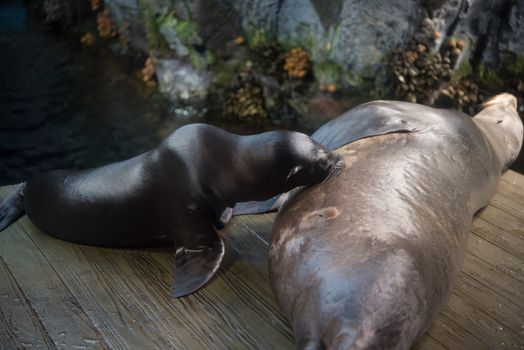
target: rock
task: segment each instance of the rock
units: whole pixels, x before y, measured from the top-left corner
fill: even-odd
[[[501,54],[506,51],[524,54],[524,2],[507,0],[447,0],[442,2],[441,6],[431,12],[431,20],[436,30],[442,34],[439,44],[445,43],[446,37],[454,37],[466,39],[462,54],[457,66],[462,62],[467,61],[474,66],[481,64],[488,68],[497,68],[500,63]]]
[[[499,48],[501,52],[512,52],[524,56],[524,1],[516,1],[516,4],[511,8],[508,21],[503,28],[499,44]]]
[[[168,0],[104,0],[117,22],[130,22],[131,43],[146,52],[152,50],[160,51],[171,69],[177,67],[190,75],[186,77],[160,67],[159,80],[169,80],[160,83],[161,89],[173,97],[191,98],[205,95],[203,90],[211,84],[198,82],[211,80],[203,71],[235,66],[224,62],[245,57],[256,62],[257,48],[279,46],[286,52],[298,47],[308,52],[311,86],[336,86],[337,94],[347,90],[360,91],[368,82],[385,81],[383,70],[385,59],[396,49],[411,50],[414,56],[450,52],[434,69],[444,71],[450,80],[454,71],[459,76],[472,73],[479,64],[491,70],[500,67],[507,53],[524,56],[524,1],[504,0],[425,0],[414,1],[394,0],[192,0],[177,1]],[[404,79],[406,95],[413,99],[413,88],[424,76],[436,81],[441,81],[438,71],[431,70],[423,71],[414,66],[404,72],[394,72],[398,80]],[[228,76],[239,72],[212,72],[217,76]],[[234,39],[239,37],[245,38],[241,49]],[[188,61],[198,70],[189,69]],[[171,79],[175,73],[178,81]],[[387,89],[379,85],[383,92]],[[317,90],[312,88],[310,94]]]
[[[316,0],[199,0],[174,2],[167,0],[106,0],[117,22],[129,21],[132,25],[144,20],[143,11],[161,14],[172,9],[178,19],[194,21],[205,46],[213,50],[222,50],[226,42],[234,40],[238,35],[247,34],[248,41],[256,33],[263,32],[268,40],[276,39],[285,46],[301,46],[309,52],[314,62],[329,61],[346,68],[354,74],[360,73],[367,67],[375,68],[381,64],[383,58],[391,49],[406,46],[419,30],[423,21],[429,18],[437,34],[437,49],[450,35],[471,41],[471,55],[464,56],[492,65],[497,63],[499,50],[508,50],[520,53],[524,52],[524,2],[507,0],[423,0],[419,2],[376,0],[367,1],[353,0],[336,0],[328,2]],[[172,31],[164,28],[162,32],[178,47]]]
[[[124,23],[128,23],[127,33],[129,42],[136,48],[147,53],[148,47],[146,40],[144,28],[141,16],[141,10],[138,0],[110,0],[104,2],[110,11],[112,19],[114,20],[118,27],[122,27]]]
[[[278,39],[283,42],[291,42],[303,47],[310,53],[314,62],[331,61],[355,75],[359,75],[370,66],[373,72],[380,65],[385,54],[398,47],[406,44],[407,38],[411,38],[418,27],[425,11],[415,2],[410,2],[399,0],[377,0],[365,1],[353,0],[325,2],[318,0],[284,0],[278,18]]]
[[[198,71],[190,64],[180,59],[167,59],[155,58],[153,60],[160,91],[169,97],[172,101],[180,101],[198,103],[202,102],[206,97],[210,81],[208,73]]]
[[[35,2],[37,7],[40,7],[40,10],[44,16],[46,22],[59,24],[65,26],[72,24],[74,20],[85,15],[88,11],[88,2],[81,0],[44,0]]]

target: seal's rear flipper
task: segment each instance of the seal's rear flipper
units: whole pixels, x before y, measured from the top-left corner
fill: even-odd
[[[224,256],[224,247],[223,240],[215,233],[212,238],[209,237],[204,243],[190,247],[182,247],[177,250],[174,275],[173,292],[174,297],[181,297],[193,293],[209,281],[214,275],[220,266]]]
[[[8,227],[12,223],[25,214],[23,199],[23,194],[25,183],[22,183],[12,192],[8,194],[4,199],[0,199],[0,231],[1,231]]]

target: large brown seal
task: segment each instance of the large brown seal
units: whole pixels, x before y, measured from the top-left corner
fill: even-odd
[[[409,349],[428,328],[450,296],[464,256],[468,234],[475,212],[486,205],[495,192],[501,174],[516,158],[522,144],[523,127],[516,110],[516,99],[507,93],[492,98],[473,119],[462,113],[403,102],[379,101],[362,105],[323,126],[311,137],[344,156],[347,167],[339,176],[312,188],[301,191],[283,206],[276,219],[269,254],[270,281],[277,300],[293,327],[298,349]]]
[[[320,182],[343,165],[341,157],[327,150],[304,134],[286,131],[275,131],[249,136],[239,136],[206,124],[191,124],[178,129],[160,144],[157,148],[131,159],[93,169],[77,171],[68,170],[54,171],[35,177],[5,199],[0,208],[0,231],[25,212],[35,225],[46,233],[60,239],[83,244],[114,247],[129,247],[146,245],[163,240],[172,241],[177,249],[174,285],[174,296],[181,296],[191,293],[207,282],[219,268],[224,252],[223,242],[215,228],[221,226],[220,217],[224,210],[239,201],[262,200],[296,187]]]

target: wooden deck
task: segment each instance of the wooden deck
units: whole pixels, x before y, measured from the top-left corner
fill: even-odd
[[[226,240],[226,255],[224,267],[204,290],[183,299],[173,299],[169,296],[175,250],[167,248],[130,250],[98,248],[73,244],[57,240],[40,233],[25,217],[0,234],[0,347],[8,349],[39,348],[87,349],[94,348],[135,349],[294,349],[291,328],[275,305],[268,282],[266,259],[270,230],[274,219],[273,215],[248,216],[235,219],[222,233]],[[425,349],[524,349],[524,176],[509,171],[504,176],[496,196],[475,221],[459,282],[447,306],[416,348]],[[8,187],[1,187],[0,196],[10,191]]]

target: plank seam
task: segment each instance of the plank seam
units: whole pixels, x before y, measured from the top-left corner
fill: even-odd
[[[490,350],[491,346],[483,341],[483,340],[479,338],[474,334],[472,333],[466,328],[462,325],[458,323],[457,322],[446,315],[445,315],[442,310],[439,314],[438,318],[443,318],[444,319],[445,319],[447,324],[453,326],[453,328],[460,328],[458,333],[460,334],[464,333],[468,333],[471,337],[476,339],[478,342],[483,344]],[[439,322],[439,320],[437,319],[433,322]],[[426,333],[430,331],[431,327]]]
[[[492,201],[488,204],[491,206],[497,209],[514,218],[517,219],[518,222],[524,225],[523,219],[517,216],[512,213],[509,212],[497,205],[496,204],[494,201]],[[490,222],[489,220],[488,222]]]
[[[62,277],[51,263],[45,253],[41,248],[34,240],[32,236],[26,229],[22,224],[19,225],[24,233],[35,246],[48,264],[57,277],[64,286],[65,288],[75,301],[75,305],[83,312],[86,318],[91,324],[92,328],[98,336],[101,344],[98,344],[104,348],[109,348],[109,347],[104,336],[93,322],[84,308],[77,298],[75,294],[69,287]]]
[[[461,272],[468,276],[486,288],[490,291],[502,298],[509,304],[511,304],[520,309],[520,305],[519,305],[498,292],[490,287],[490,285],[488,284],[483,283],[483,281],[478,279],[472,274],[463,270]],[[485,263],[490,265],[494,268],[497,268],[487,262],[484,261]],[[469,254],[473,255],[478,258],[478,257],[473,254]]]
[[[477,237],[498,248],[506,253],[519,262],[522,262],[522,259],[518,256],[516,256],[514,252],[511,252],[507,250],[503,247],[498,245],[491,241],[492,240],[487,239],[479,234],[474,230],[471,230],[470,233],[471,234]]]
[[[269,246],[269,242],[267,241],[263,238],[255,231],[252,229],[246,224],[241,220],[239,219],[235,219],[239,222],[251,233],[257,237],[260,240],[267,246]]]
[[[498,271],[502,273],[506,276],[508,276],[514,280],[521,284],[524,284],[524,281],[523,281],[516,277],[508,273],[496,266],[487,261],[481,257],[480,257],[472,251],[470,251],[467,247],[466,249],[467,252],[472,255],[493,267]],[[479,236],[475,233],[471,233],[483,240],[497,248],[504,250]],[[520,261],[522,259],[514,257],[517,258],[515,259]]]
[[[502,178],[501,181],[503,181],[512,186],[514,186],[521,190],[524,190],[524,187],[523,187],[518,184],[505,179],[506,178]]]
[[[479,313],[483,315],[486,319],[490,319],[491,321],[503,326],[509,331],[518,337],[515,338],[519,339],[518,335],[512,327],[508,327],[507,324],[504,323],[500,320],[495,318],[488,314],[483,310],[478,308],[467,299],[460,296],[455,293],[453,293],[456,297],[460,299],[464,302],[470,305],[470,307],[474,309]],[[464,325],[460,325],[466,329]],[[490,346],[490,345],[486,343],[486,345]]]
[[[494,223],[490,221],[486,220],[487,219],[481,216],[477,216],[479,217],[475,217],[475,221],[476,220],[482,221],[499,229],[505,233],[520,240],[523,240],[520,236],[502,227],[501,227]],[[477,230],[475,229],[477,228],[473,227],[472,228],[470,231],[473,232]]]
[[[53,349],[57,349],[57,346],[47,330],[41,319],[23,290],[14,276],[8,265],[0,255],[0,261],[4,266],[7,273],[24,299],[30,310],[32,318],[36,320],[38,325],[38,329],[41,331],[45,342],[47,346]]]

